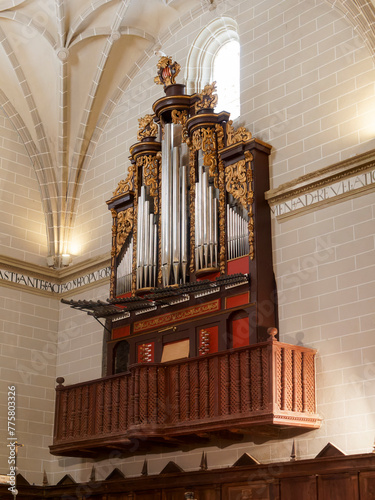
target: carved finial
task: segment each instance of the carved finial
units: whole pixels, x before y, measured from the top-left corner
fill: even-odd
[[[276,337],[278,333],[278,332],[277,328],[273,327],[269,327],[271,328],[268,328],[267,333],[269,336],[269,341],[275,341],[277,340]]]
[[[207,470],[207,456],[205,452],[202,452],[202,455],[200,465],[200,470]]]
[[[96,479],[96,474],[95,467],[93,464],[91,472],[89,479],[89,482],[94,482]]]
[[[214,109],[217,104],[218,100],[218,96],[214,93],[217,90],[216,85],[216,81],[211,84],[207,84],[199,95],[199,101],[195,103],[195,108],[196,114],[199,110],[206,109]]]
[[[147,459],[145,459],[143,465],[141,473],[142,476],[147,476],[148,474],[148,466]]]
[[[178,74],[179,74],[180,70],[180,65],[176,61],[172,63],[172,58],[167,56],[162,56],[159,61],[157,65],[158,70],[157,75],[154,79],[155,84],[161,84],[165,87],[172,84],[176,84],[175,79]]]
[[[154,116],[156,115],[150,114],[145,115],[145,116],[138,119],[139,125],[139,130],[137,135],[137,139],[141,142],[144,138],[151,137],[156,137],[158,132],[158,127],[156,123],[154,121]]]
[[[44,470],[43,476],[43,480],[42,482],[43,486],[48,486],[49,482],[48,483],[48,479],[46,471]]]
[[[59,386],[61,387],[65,381],[66,380],[62,377],[58,377],[57,379],[56,377],[56,381],[58,385]]]
[[[295,461],[296,459],[295,442],[295,440],[293,440],[292,448],[290,457],[290,461]]]

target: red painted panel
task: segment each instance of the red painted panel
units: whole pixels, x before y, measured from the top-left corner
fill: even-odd
[[[137,357],[138,363],[153,362],[154,362],[154,342],[149,342],[151,343],[147,343],[138,345],[137,350]]]
[[[218,334],[219,330],[218,326],[214,326],[214,327],[205,328],[200,330],[199,333],[199,355],[214,353],[218,352]],[[202,330],[208,331],[209,335],[209,350],[206,352],[201,352],[202,344]]]
[[[249,272],[249,258],[248,256],[244,256],[236,259],[231,260],[227,262],[227,274],[230,275],[239,273],[248,274]]]
[[[228,309],[249,303],[249,292],[245,292],[245,293],[226,298],[226,309]]]
[[[127,298],[131,297],[132,293],[131,292],[127,292],[127,293],[115,296],[117,297],[115,298]]]
[[[126,326],[112,329],[112,339],[116,339],[128,336],[130,335],[130,325],[126,325]]]
[[[249,317],[244,318],[236,319],[232,321],[233,346],[233,348],[246,346],[249,345]]]

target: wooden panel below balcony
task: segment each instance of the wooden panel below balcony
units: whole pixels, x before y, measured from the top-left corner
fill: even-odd
[[[281,343],[273,339],[268,342],[194,358],[163,364],[145,363],[132,366],[127,373],[65,387],[60,383],[56,389],[56,407],[54,441],[50,451],[56,455],[79,456],[94,455],[109,449],[131,450],[132,446],[154,446],[159,443],[177,443],[185,439],[206,439],[213,433],[230,433],[234,436],[258,427],[268,428],[291,427],[310,429],[319,428],[321,421],[315,406],[315,350]]]

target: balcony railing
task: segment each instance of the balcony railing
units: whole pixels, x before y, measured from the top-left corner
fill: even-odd
[[[50,451],[57,455],[85,455],[105,449],[127,446],[134,439],[161,440],[227,430],[236,430],[262,425],[270,425],[318,428],[322,419],[316,414],[315,391],[315,350],[303,347],[280,343],[272,337],[270,341],[214,354],[163,364],[149,363],[134,365],[128,373],[107,377],[66,387],[62,385],[64,379],[57,379],[55,424],[54,441]]]

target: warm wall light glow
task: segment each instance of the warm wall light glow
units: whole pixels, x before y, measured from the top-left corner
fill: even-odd
[[[76,241],[72,242],[71,242],[69,246],[69,251],[70,255],[79,255],[81,252],[82,246],[80,242]]]
[[[63,266],[68,266],[71,260],[71,258],[70,254],[62,254],[61,258],[61,262]]]

